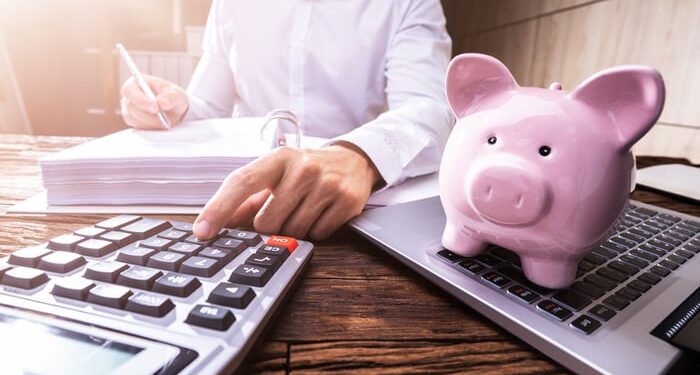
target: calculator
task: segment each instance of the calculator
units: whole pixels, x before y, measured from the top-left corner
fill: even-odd
[[[214,239],[202,240],[193,236],[191,223],[131,215],[121,215],[52,239],[42,244],[17,250],[0,260],[0,351],[4,373],[63,374],[213,374],[233,371],[238,367],[283,299],[300,279],[313,254],[313,244],[290,237],[271,235],[236,229],[222,229]]]

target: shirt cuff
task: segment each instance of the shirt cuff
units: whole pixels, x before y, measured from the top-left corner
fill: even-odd
[[[382,189],[396,184],[400,182],[403,169],[399,157],[393,153],[392,148],[387,145],[382,134],[364,126],[355,129],[352,131],[332,139],[327,145],[334,144],[341,141],[350,143],[361,149],[369,158],[373,162],[385,184]]]

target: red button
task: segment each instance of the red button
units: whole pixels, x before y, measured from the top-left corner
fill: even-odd
[[[266,241],[267,245],[274,246],[279,246],[286,247],[291,254],[297,247],[298,245],[296,239],[290,237],[278,236],[272,236]]]

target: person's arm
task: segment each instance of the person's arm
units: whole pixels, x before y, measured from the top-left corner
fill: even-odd
[[[230,33],[225,32],[226,25],[224,19],[226,6],[225,1],[215,0],[211,7],[205,29],[202,45],[203,54],[196,67],[187,89],[187,95],[189,102],[189,108],[185,116],[185,120],[194,120],[212,118],[231,117],[236,99],[234,75],[228,62],[228,57],[232,43]]]
[[[337,137],[334,141],[344,141],[356,145],[371,159],[387,186],[396,184],[407,178],[436,171],[439,166],[442,151],[454,123],[454,119],[444,96],[444,79],[451,52],[451,41],[445,30],[445,20],[439,0],[413,0],[408,7],[398,31],[393,38],[386,57],[386,88],[389,110],[374,120],[346,134]]]
[[[182,88],[174,83],[158,77],[144,75],[144,78],[156,95],[156,102],[151,101],[138,86],[133,78],[127,80],[121,89],[121,114],[126,124],[139,129],[164,129],[156,114],[162,110],[173,126],[184,120],[191,120],[231,116],[236,97],[233,74],[227,62],[230,43],[228,34],[224,32],[221,18],[225,1],[215,0],[210,11],[203,41],[203,55],[195,70],[186,94]]]
[[[251,224],[256,231],[303,237],[309,236],[315,240],[325,239],[347,221],[361,212],[373,188],[382,177],[387,184],[394,184],[406,177],[435,171],[452,124],[452,117],[443,95],[443,82],[450,53],[450,41],[444,30],[444,20],[438,0],[413,0],[408,8],[400,28],[393,40],[387,56],[386,80],[390,110],[362,127],[335,139],[331,145],[317,149],[301,149],[280,148],[231,173],[195,220],[194,233],[198,238],[210,238],[226,225],[233,227]]]

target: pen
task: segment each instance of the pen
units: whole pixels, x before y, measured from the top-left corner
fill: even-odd
[[[128,69],[135,79],[138,85],[147,97],[154,102],[158,101],[157,100],[155,95],[148,84],[144,79],[141,73],[138,69],[131,57],[127,51],[121,43],[117,43],[116,46],[118,52],[126,64]],[[167,128],[171,128],[171,124],[163,112],[159,111],[157,115],[161,123]]]

